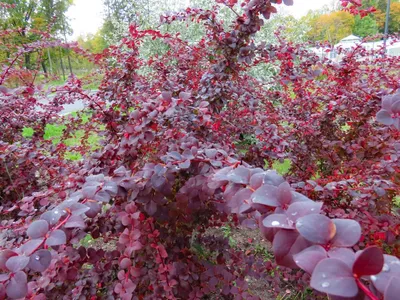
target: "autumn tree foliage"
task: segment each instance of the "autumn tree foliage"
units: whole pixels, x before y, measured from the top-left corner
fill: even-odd
[[[315,298],[328,294],[331,299],[397,299],[400,285],[399,211],[393,202],[399,191],[399,118],[400,58],[365,50],[361,45],[353,49],[340,51],[341,62],[318,58],[307,45],[293,44],[278,37],[278,43],[255,43],[253,38],[279,5],[292,5],[292,0],[236,1],[218,0],[213,9],[191,8],[161,17],[161,23],[188,21],[202,23],[207,34],[197,43],[189,43],[176,35],[130,26],[129,35],[118,45],[109,47],[100,55],[89,55],[75,45],[59,44],[84,54],[106,71],[97,94],[84,91],[80,80],[71,76],[66,85],[47,91],[34,84],[36,71],[32,71],[32,80],[14,90],[7,87],[7,77],[22,71],[24,53],[51,46],[43,34],[41,41],[20,47],[4,62],[0,79],[0,187],[1,207],[0,298],[46,299],[59,297],[65,299],[200,299],[212,295],[222,299],[257,299],[248,283],[249,278],[266,281],[277,294],[289,283],[300,292],[310,285]],[[274,259],[267,261],[233,247],[222,237],[208,234],[211,228],[220,227],[227,222],[259,231],[261,237],[270,241]],[[167,52],[145,59],[139,53],[145,38],[163,41],[168,47]],[[252,67],[272,63],[279,68],[268,83],[248,75]],[[57,144],[44,137],[45,125],[59,122],[66,126]],[[62,105],[84,100],[89,110],[61,117]],[[229,7],[238,16],[228,29],[217,16],[221,5]],[[263,166],[284,159],[291,161],[291,168],[285,177]],[[80,144],[69,147],[65,141],[79,129],[85,131]],[[64,157],[67,151],[79,152],[84,158],[74,162]],[[34,128],[33,137],[25,138],[21,130],[27,127]],[[88,234],[98,243],[92,247],[82,242]],[[90,134],[99,137],[97,148],[87,142]],[[358,14],[359,1],[353,1],[348,10]],[[200,253],[194,245],[207,248],[207,255]]]

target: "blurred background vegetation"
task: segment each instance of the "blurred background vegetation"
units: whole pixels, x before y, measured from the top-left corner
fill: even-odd
[[[281,36],[294,43],[309,41],[327,41],[334,44],[351,34],[361,37],[373,37],[379,33],[383,33],[387,0],[363,0],[364,8],[375,6],[377,10],[363,19],[340,10],[340,6],[335,2],[318,10],[309,11],[307,15],[298,19],[281,11],[268,21],[256,37],[257,42],[264,41],[271,44],[276,40],[275,32],[279,31]],[[167,11],[176,11],[188,5],[205,9],[209,8],[214,4],[214,0],[167,0],[163,1],[151,0],[103,0],[103,24],[97,33],[77,37],[76,42],[82,47],[93,53],[100,53],[109,46],[118,43],[127,33],[129,24],[135,23],[142,29],[156,28],[164,32],[179,33],[182,38],[195,42],[202,38],[204,33],[198,23],[192,22],[176,22],[172,24],[159,26],[159,16]],[[14,34],[7,37],[7,41],[3,39],[0,49],[0,59],[3,61],[9,58],[10,52],[6,45],[20,45],[38,40],[39,36],[29,29],[45,30],[49,27],[52,38],[67,41],[72,34],[71,21],[67,16],[67,11],[73,5],[73,0],[1,0],[6,3],[15,4],[15,9],[11,10],[0,8],[0,26],[4,29],[20,29]],[[68,76],[73,74],[82,79],[86,88],[96,90],[101,80],[101,74],[92,75],[97,71],[94,65],[85,58],[68,49],[56,47],[47,49],[44,53],[27,53],[24,58],[24,68],[33,69],[40,65],[41,72],[36,81],[42,81],[46,86],[63,84]],[[400,0],[392,0],[390,15],[389,32],[393,34],[400,32]],[[147,40],[142,46],[141,56],[148,57],[167,50],[167,46],[159,41]],[[276,71],[276,66],[268,65],[260,65],[250,71],[252,75],[264,80]],[[226,7],[220,10],[220,17],[228,25],[235,16],[233,12]],[[12,78],[6,83],[12,87],[17,87],[21,83],[17,77],[13,82]]]

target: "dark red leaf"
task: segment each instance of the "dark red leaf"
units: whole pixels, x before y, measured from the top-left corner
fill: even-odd
[[[357,257],[353,265],[353,273],[360,277],[363,276],[374,275],[380,273],[383,267],[384,261],[382,250],[375,246],[367,248],[360,253]]]

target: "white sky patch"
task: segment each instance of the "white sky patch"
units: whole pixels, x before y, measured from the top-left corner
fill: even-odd
[[[75,40],[78,36],[83,35],[90,34],[88,33],[94,34],[100,29],[103,23],[103,0],[74,0],[74,4],[68,9],[67,16],[71,19],[70,23],[73,30],[73,33],[70,39]]]
[[[74,5],[71,6],[67,13],[67,14],[71,21],[70,23],[74,32],[69,39],[74,40],[80,35],[95,34],[101,27],[103,23],[103,0],[74,0]],[[321,8],[325,5],[331,6],[338,1],[336,0],[294,0],[294,5],[292,6],[279,5],[279,11],[292,15],[299,18],[307,14],[308,10],[313,10]],[[186,5],[189,1],[187,0],[171,0],[175,2],[181,1]]]
[[[338,0],[294,0],[294,5],[292,6],[279,5],[280,9],[280,10],[297,18],[300,18],[308,13],[309,10],[316,10],[321,8],[326,5],[330,7],[334,7],[338,2]]]

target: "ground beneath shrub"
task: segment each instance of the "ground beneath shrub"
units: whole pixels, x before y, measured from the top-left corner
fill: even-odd
[[[206,235],[221,236],[228,238],[230,242],[230,244],[245,252],[247,251],[256,252],[258,256],[264,259],[272,258],[271,243],[262,238],[258,230],[254,230],[243,228],[233,228],[227,226],[219,228],[212,228],[206,231]],[[258,280],[251,278],[247,278],[249,289],[252,295],[260,297],[261,300],[285,299],[289,299],[291,298],[281,297],[277,298],[271,290],[268,282],[262,279]],[[213,295],[208,299],[217,300],[223,300],[219,295]]]
[[[205,236],[225,237],[230,240],[230,245],[245,252],[248,251],[265,260],[273,260],[272,247],[271,243],[263,238],[258,230],[254,230],[243,228],[236,228],[227,226],[216,228],[210,228],[205,232]],[[268,282],[264,279],[257,280],[250,277],[246,279],[249,285],[249,289],[252,295],[257,296],[262,300],[273,300],[277,299],[282,300],[300,300],[317,299],[314,297],[309,295],[307,296],[301,293],[294,292],[289,285],[283,288],[284,293],[277,296]],[[84,247],[92,247],[96,249],[102,249],[110,251],[114,250],[116,246],[115,242],[111,242],[105,243],[101,237],[95,240],[88,235],[81,243]],[[205,299],[212,300],[224,300],[221,295],[216,294],[210,295]],[[329,299],[324,297],[319,299]]]

